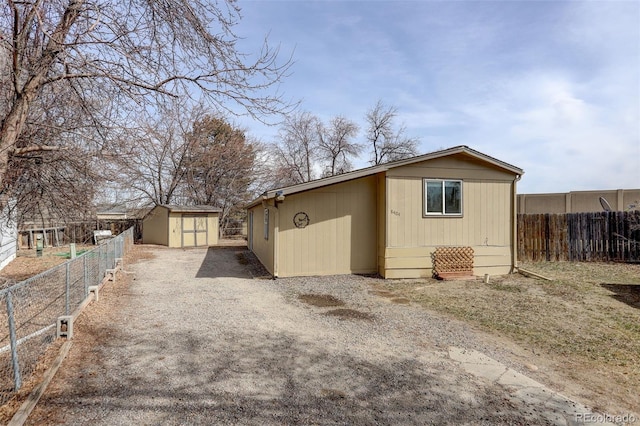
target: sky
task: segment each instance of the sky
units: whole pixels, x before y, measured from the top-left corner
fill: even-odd
[[[285,98],[300,102],[298,110],[310,112],[325,120],[341,114],[364,127],[364,115],[379,100],[398,109],[398,125],[405,125],[408,136],[418,137],[420,154],[463,144],[525,170],[518,193],[543,193],[640,187],[640,1],[303,1],[239,0],[242,18],[235,30],[243,39],[238,48],[250,53],[268,36],[269,44],[279,47],[283,60],[292,55],[294,64],[278,88]],[[278,128],[244,118],[238,121],[253,136],[265,142],[275,142]],[[367,153],[355,163],[357,168],[369,166]],[[365,142],[362,130],[358,139]]]

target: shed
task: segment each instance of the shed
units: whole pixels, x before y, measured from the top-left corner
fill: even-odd
[[[143,218],[143,243],[163,245],[171,247],[191,247],[216,245],[218,241],[219,217],[221,209],[210,206],[193,206],[157,205]]]
[[[364,274],[377,273],[386,278],[406,278],[431,277],[433,273],[433,260],[437,248],[446,247],[473,253],[473,274],[507,274],[517,266],[516,199],[516,185],[523,173],[521,169],[465,146],[459,146],[423,155],[300,184],[267,191],[248,205],[248,247],[275,277],[360,273]]]

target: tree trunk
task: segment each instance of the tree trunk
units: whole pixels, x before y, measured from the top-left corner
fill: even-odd
[[[0,189],[3,185],[5,176],[8,168],[9,158],[14,149],[22,128],[26,121],[30,103],[31,103],[34,94],[24,93],[17,96],[10,111],[2,124],[0,131]]]
[[[72,0],[66,8],[64,14],[52,34],[42,54],[35,62],[34,72],[22,87],[15,87],[15,98],[9,112],[2,123],[0,130],[0,189],[4,183],[4,177],[8,167],[9,158],[14,149],[23,127],[26,122],[31,104],[44,85],[52,65],[58,56],[65,48],[65,39],[76,20],[84,3],[84,0]],[[26,49],[24,45],[14,45],[12,49]],[[26,52],[15,51],[14,55],[22,57]],[[13,69],[14,74],[21,71]],[[26,27],[20,31],[29,31]]]

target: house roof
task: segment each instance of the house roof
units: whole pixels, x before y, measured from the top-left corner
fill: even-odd
[[[124,216],[123,218],[131,219],[142,218],[146,216],[146,215],[151,209],[150,207],[136,208],[128,208],[121,204],[104,204],[96,206],[96,216],[101,217],[99,216],[105,217],[106,216],[110,217],[115,216]]]
[[[184,213],[212,213],[219,212],[223,211],[220,208],[206,205],[187,206],[163,204],[159,206],[166,208],[171,212]]]
[[[462,145],[429,153],[422,155],[357,170],[338,175],[266,191],[260,196],[247,205],[246,208],[250,208],[262,202],[263,199],[268,199],[273,198],[277,195],[288,195],[292,194],[368,176],[387,171],[391,169],[408,165],[420,162],[458,154],[462,154],[488,163],[494,166],[517,175],[521,175],[525,172],[517,167],[480,152],[472,149],[467,146]]]
[[[126,207],[120,206],[104,206],[100,207],[99,205],[96,210],[96,214],[101,215],[114,215],[118,214],[125,215],[127,214],[127,211]]]

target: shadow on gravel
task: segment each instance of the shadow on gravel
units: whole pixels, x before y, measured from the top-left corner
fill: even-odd
[[[41,404],[57,406],[64,424],[80,424],[88,420],[96,420],[101,424],[117,424],[123,421],[147,424],[249,424],[253,425],[316,424],[384,425],[415,424],[533,425],[546,423],[528,417],[504,398],[504,391],[494,385],[479,385],[462,376],[444,371],[437,365],[429,366],[413,359],[392,357],[372,362],[344,353],[332,354],[320,345],[281,333],[233,333],[209,340],[188,331],[169,335],[167,340],[144,340],[114,353],[114,347],[96,347],[95,374],[80,374],[77,382],[63,396],[45,395]]]
[[[218,278],[223,277],[246,278],[252,278],[247,263],[244,264],[239,261],[237,254],[247,251],[246,249],[239,247],[232,246],[228,247],[222,246],[209,247],[202,263],[196,274],[196,278]]]
[[[614,293],[611,297],[619,301],[627,304],[637,309],[640,309],[640,284],[614,284],[602,283],[600,286]]]

